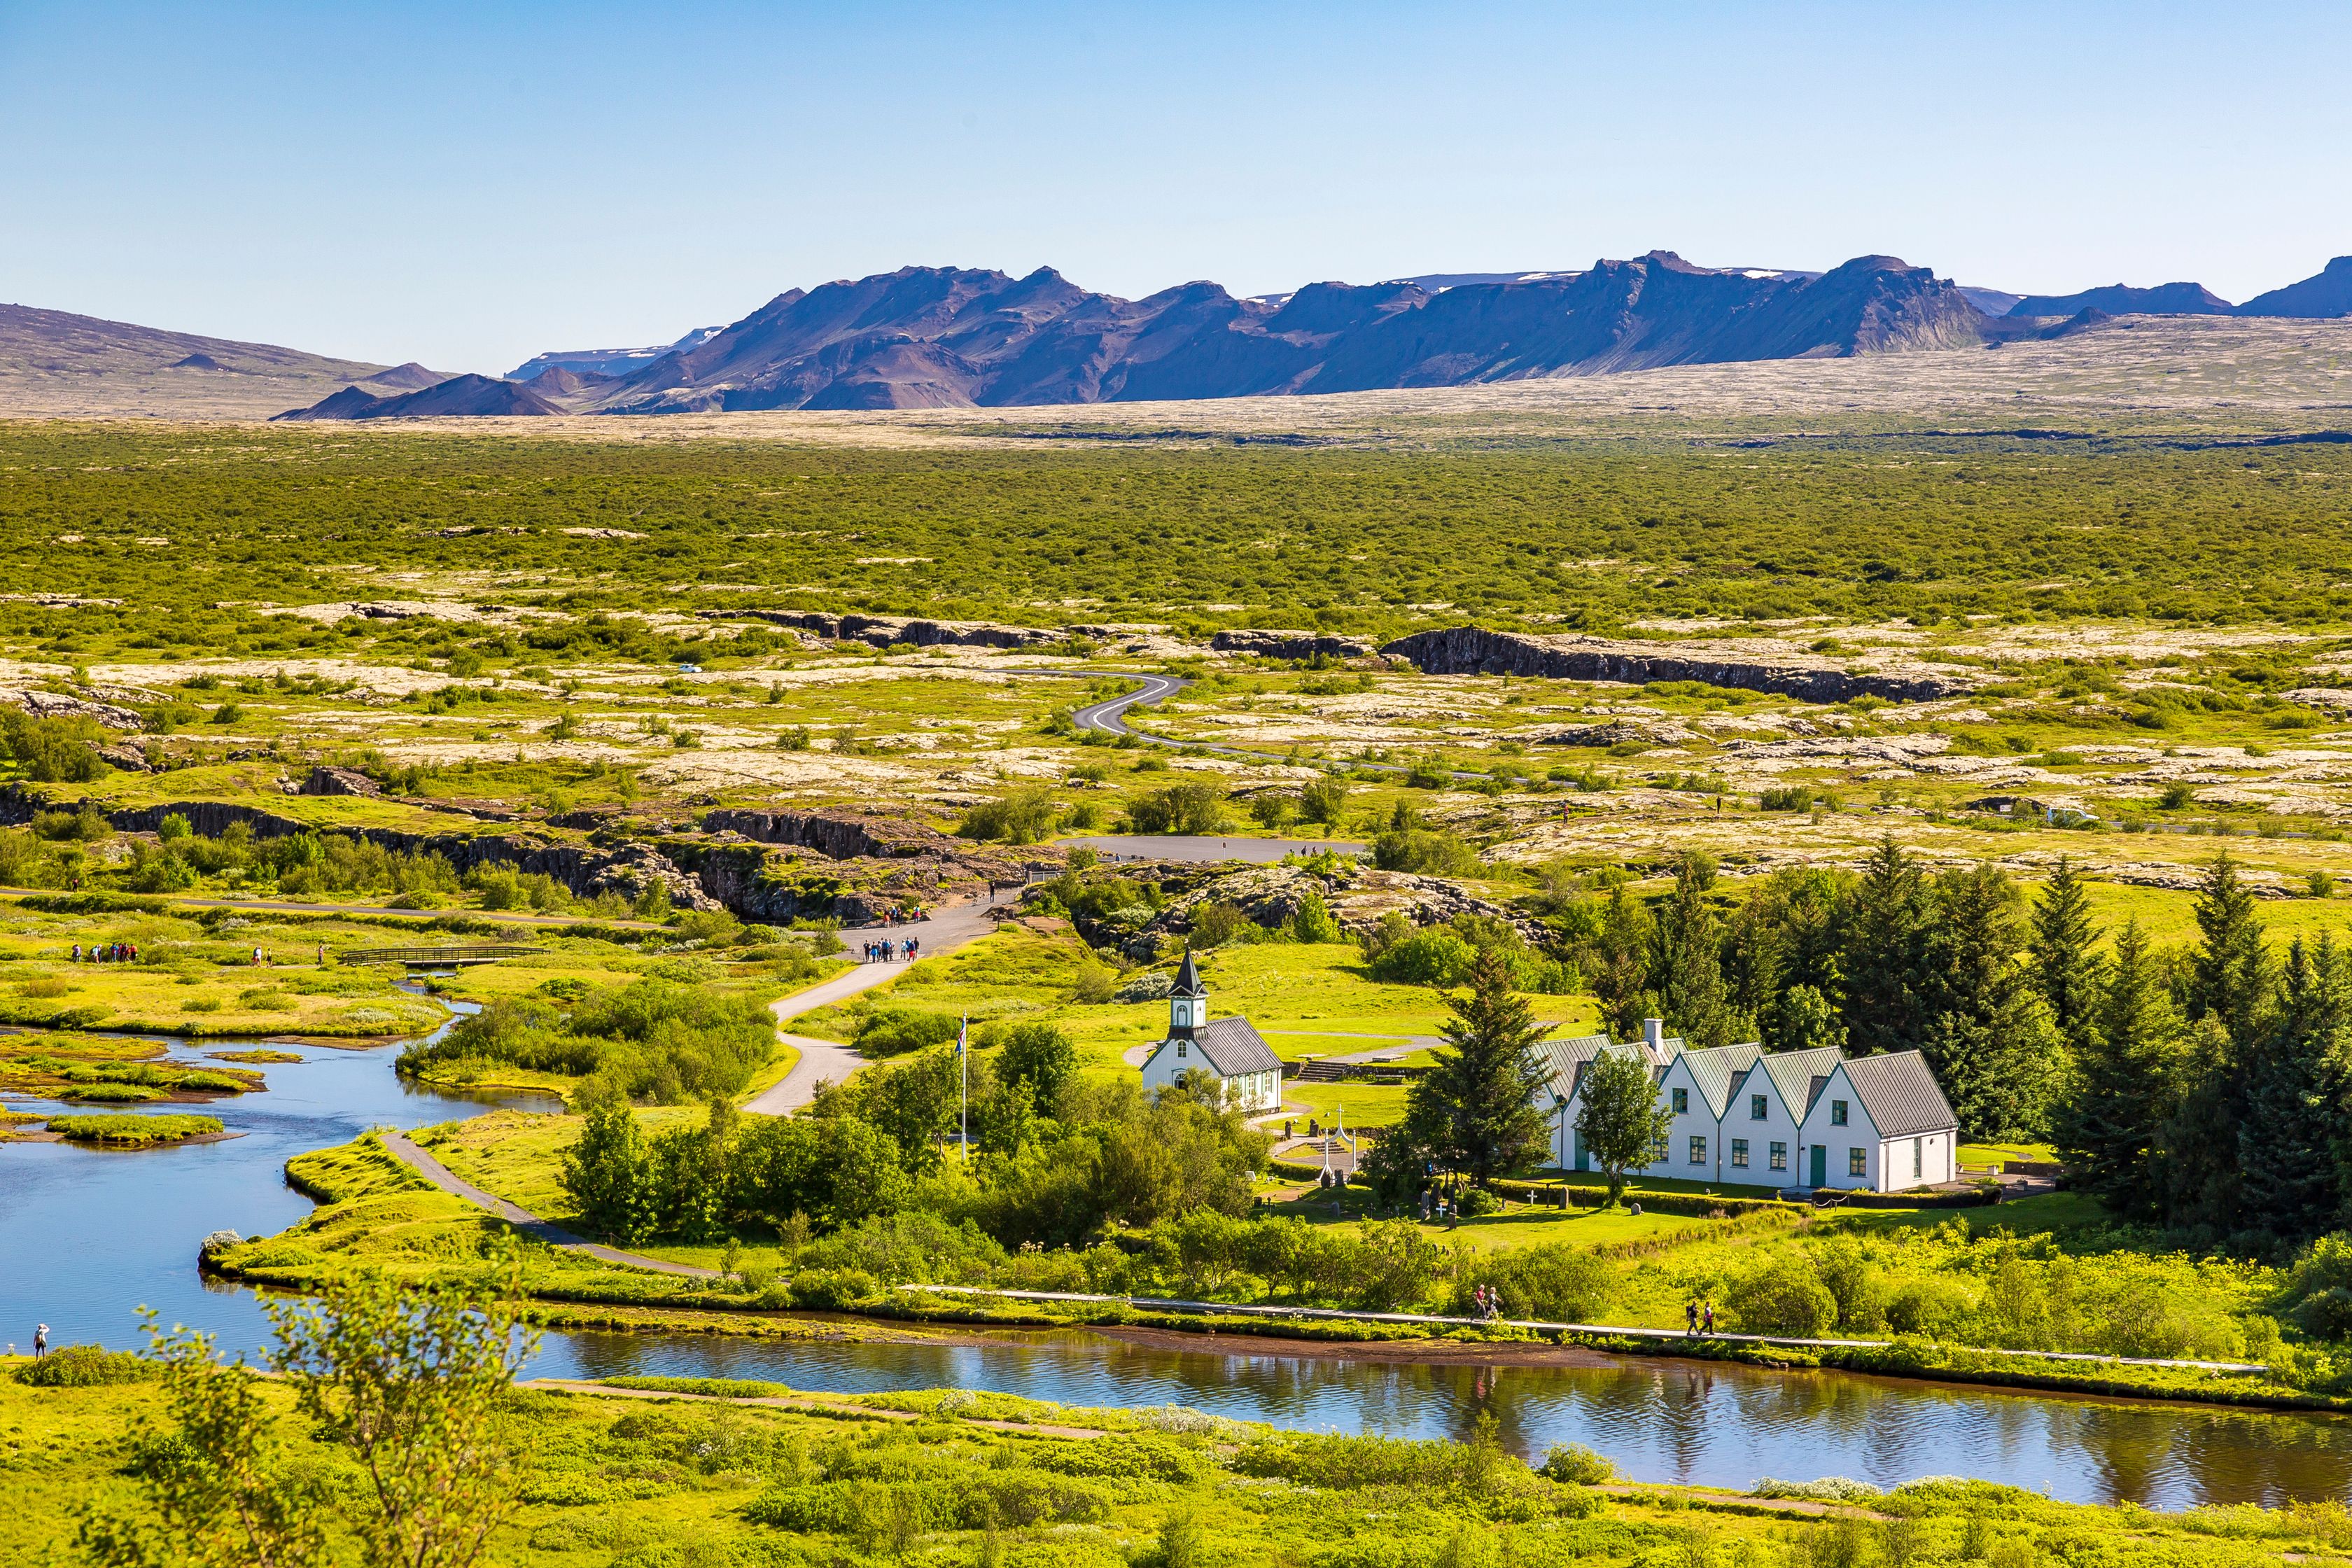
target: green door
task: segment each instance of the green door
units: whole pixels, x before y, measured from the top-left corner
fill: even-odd
[[[1580,1173],[1589,1171],[1589,1157],[1582,1134],[1580,1131],[1574,1134],[1574,1169]]]
[[[1811,1184],[1817,1188],[1825,1186],[1827,1174],[1826,1146],[1814,1145],[1811,1147]]]

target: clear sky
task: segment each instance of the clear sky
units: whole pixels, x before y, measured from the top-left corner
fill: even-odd
[[[1964,282],[2032,292],[2191,278],[2236,300],[2315,272],[2352,240],[2352,4],[1672,4],[1246,5],[746,4],[132,4],[0,0],[0,300],[441,370],[503,371],[538,350],[650,343],[742,315],[782,289],[916,263],[1060,270],[1080,285],[1132,296],[1202,277],[1244,293],[1423,272],[1567,268],[1665,247],[1704,264],[1823,268],[1861,253],[1895,254]]]

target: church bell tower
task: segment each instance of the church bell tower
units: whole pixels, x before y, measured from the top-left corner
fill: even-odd
[[[1208,1021],[1207,992],[1199,975],[1194,960],[1188,947],[1170,993],[1171,1018],[1169,1038],[1188,1039]]]

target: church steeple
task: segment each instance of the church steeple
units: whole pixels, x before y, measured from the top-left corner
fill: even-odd
[[[1206,988],[1200,977],[1194,959],[1188,945],[1182,962],[1171,985],[1170,1038],[1190,1038],[1195,1031],[1208,1021]]]

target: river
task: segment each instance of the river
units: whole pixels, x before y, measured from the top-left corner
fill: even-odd
[[[1764,1475],[1796,1479],[1842,1474],[1885,1487],[1934,1473],[1976,1475],[2081,1501],[2132,1500],[2154,1507],[2352,1495],[2352,1419],[2107,1400],[2079,1400],[1821,1373],[1783,1373],[1668,1360],[1630,1359],[1596,1365],[1486,1368],[1278,1355],[1231,1339],[1173,1350],[1080,1333],[987,1335],[970,1344],[780,1343],[699,1335],[549,1334],[532,1373],[590,1377],[632,1373],[760,1377],[810,1390],[855,1391],[951,1386],[1000,1391],[1073,1405],[1181,1405],[1291,1427],[1458,1437],[1489,1410],[1510,1446],[1533,1458],[1555,1442],[1582,1442],[1610,1456],[1631,1479],[1745,1487]],[[269,1234],[299,1220],[312,1205],[282,1182],[289,1155],[349,1141],[373,1125],[409,1128],[478,1114],[497,1103],[409,1088],[391,1069],[396,1049],[296,1045],[303,1062],[267,1067],[268,1089],[204,1107],[241,1137],[175,1149],[115,1153],[61,1144],[0,1143],[0,1340],[27,1346],[36,1321],[50,1324],[53,1342],[139,1343],[135,1307],[218,1333],[225,1349],[252,1349],[267,1340],[267,1323],[251,1291],[204,1279],[195,1266],[198,1241],[214,1229]],[[172,1047],[173,1058],[196,1061],[217,1042]]]

